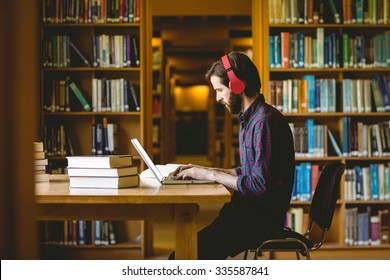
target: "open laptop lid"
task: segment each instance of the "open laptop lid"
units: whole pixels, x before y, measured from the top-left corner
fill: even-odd
[[[131,141],[133,145],[139,154],[152,172],[157,179],[161,182],[163,181],[163,176],[158,169],[146,152],[138,140],[139,139],[133,138],[135,139],[131,139]]]

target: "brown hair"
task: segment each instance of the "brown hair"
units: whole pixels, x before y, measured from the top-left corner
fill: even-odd
[[[261,83],[259,74],[257,68],[248,56],[244,54],[239,52],[234,51],[228,54],[228,58],[235,74],[239,79],[245,81],[246,85],[244,93],[247,97],[252,97],[259,93],[260,93]],[[210,68],[205,75],[206,79],[210,81],[211,76],[216,76],[222,79],[222,84],[228,87],[229,83],[229,79],[226,71],[220,58]]]

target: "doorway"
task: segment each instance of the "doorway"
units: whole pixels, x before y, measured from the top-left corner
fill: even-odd
[[[160,158],[162,164],[180,161],[176,158],[188,155],[202,156],[202,162],[206,161],[210,165],[215,165],[216,135],[217,127],[221,122],[217,120],[217,106],[214,93],[205,78],[205,74],[212,64],[225,54],[232,50],[231,44],[232,38],[250,35],[251,23],[251,17],[245,16],[153,16],[153,36],[161,41],[163,53],[161,61],[164,72],[164,104],[161,104],[165,111],[161,120],[162,134],[165,141],[161,151],[166,150]]]

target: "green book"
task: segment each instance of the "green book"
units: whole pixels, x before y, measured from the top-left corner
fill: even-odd
[[[328,3],[331,11],[334,18],[334,23],[339,24],[341,23],[340,16],[340,15],[336,8],[335,4],[333,0],[328,0]]]
[[[74,82],[73,82],[69,84],[70,87],[82,105],[86,111],[91,111],[91,107],[87,101],[86,100],[84,96]]]
[[[343,68],[349,68],[349,39],[348,34],[344,33],[342,36],[343,44]]]

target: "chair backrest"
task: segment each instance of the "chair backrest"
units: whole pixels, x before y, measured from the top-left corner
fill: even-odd
[[[341,177],[345,169],[345,164],[341,163],[327,164],[322,171],[315,190],[310,209],[310,216],[313,221],[323,230],[329,230],[331,225],[336,205],[340,190],[340,183]]]

